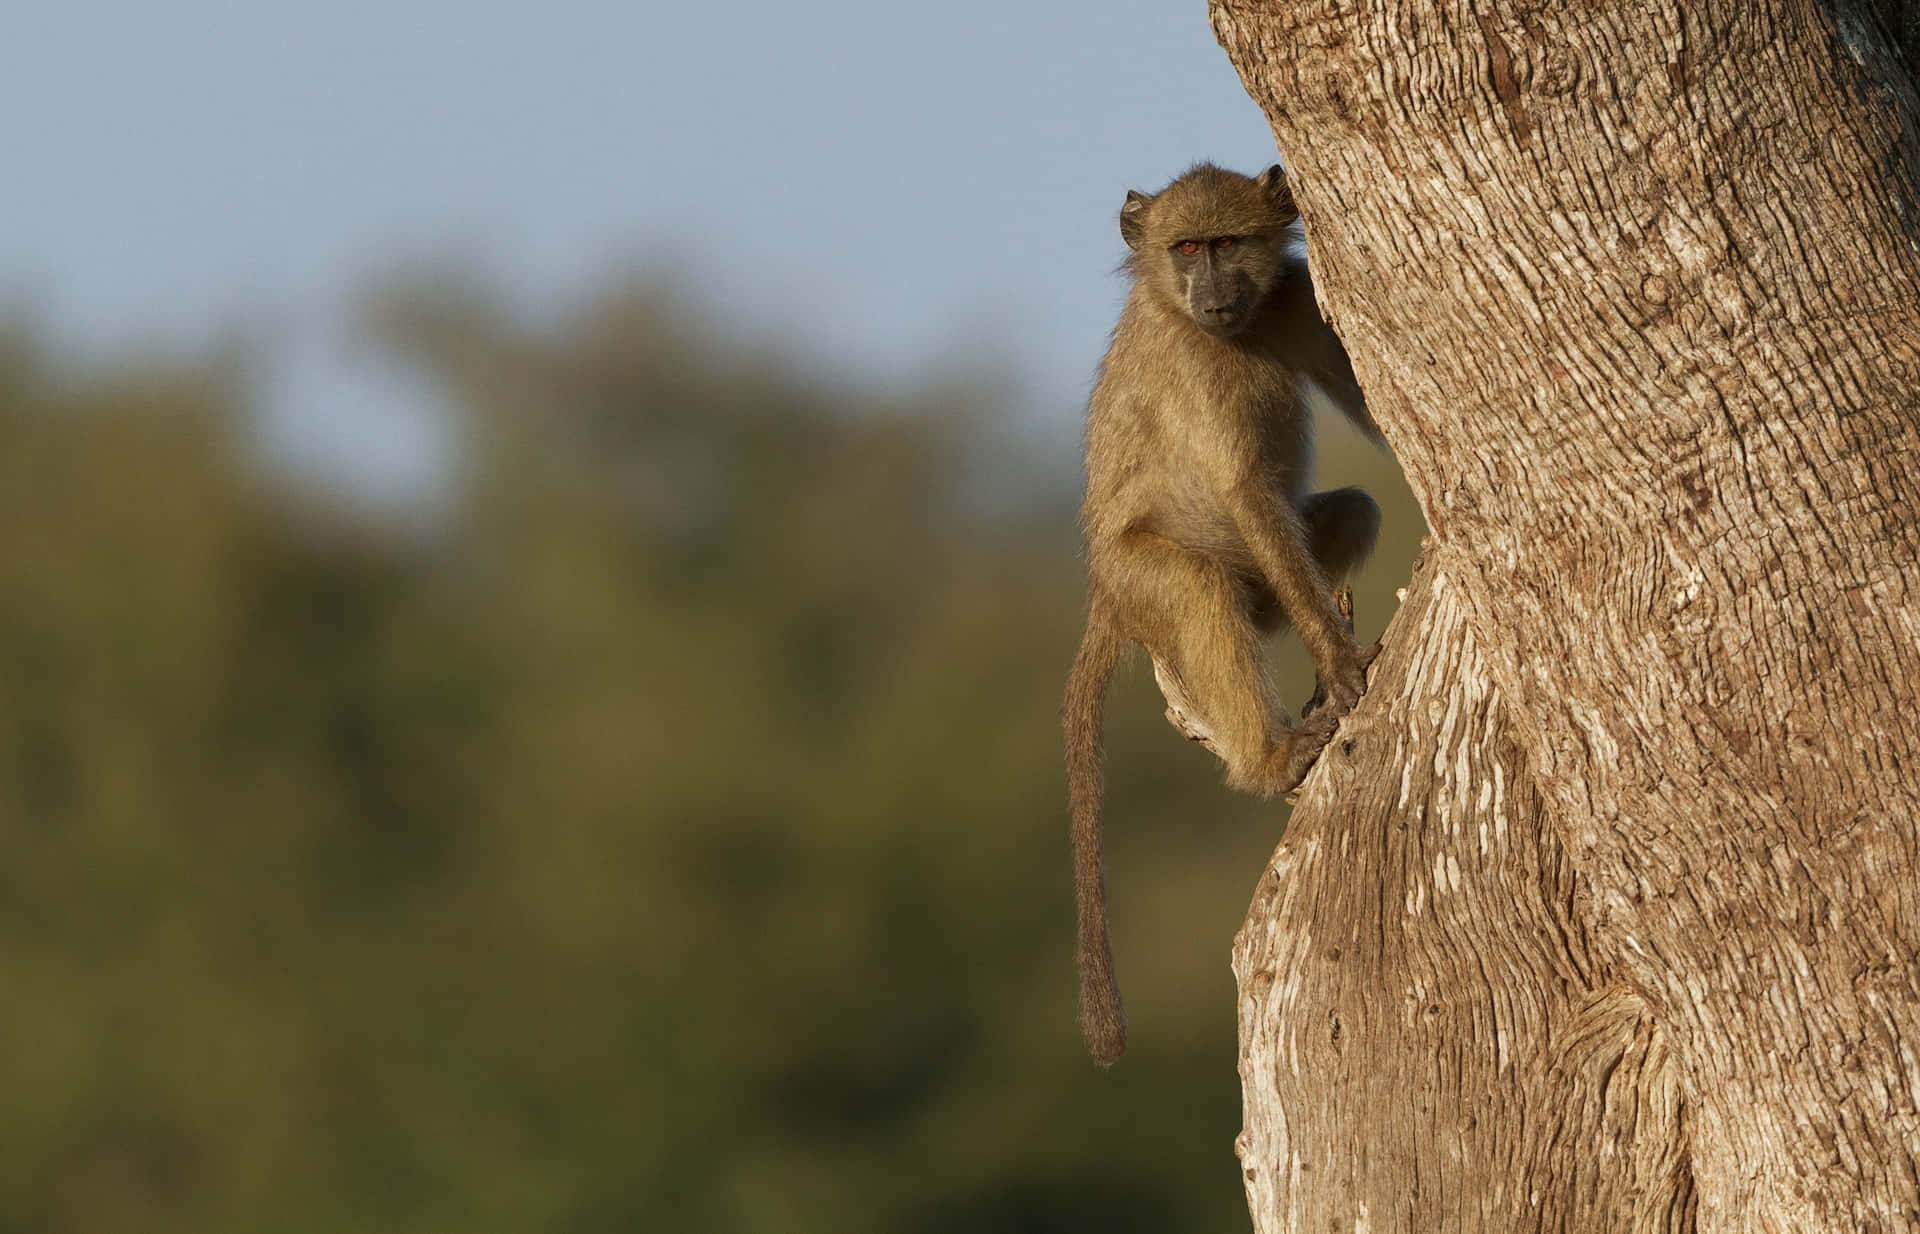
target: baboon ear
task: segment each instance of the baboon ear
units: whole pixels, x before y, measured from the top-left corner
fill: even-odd
[[[1272,205],[1291,219],[1298,213],[1283,167],[1276,163],[1256,177],[1256,183]]]
[[[1120,214],[1120,230],[1123,239],[1131,249],[1138,250],[1144,239],[1145,209],[1151,199],[1137,191],[1129,190]]]

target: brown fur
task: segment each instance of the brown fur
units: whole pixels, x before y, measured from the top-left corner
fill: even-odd
[[[1378,527],[1378,508],[1361,489],[1308,492],[1313,449],[1301,378],[1309,379],[1377,440],[1343,348],[1318,313],[1304,266],[1289,255],[1287,230],[1297,216],[1280,167],[1252,179],[1202,163],[1152,197],[1130,192],[1120,220],[1134,283],[1089,404],[1085,509],[1091,596],[1087,631],[1068,681],[1065,722],[1077,894],[1081,1026],[1095,1060],[1110,1065],[1125,1049],[1126,1025],[1112,966],[1102,860],[1100,718],[1106,686],[1120,654],[1134,642],[1172,669],[1201,711],[1234,787],[1269,795],[1295,788],[1365,686],[1363,661],[1331,587],[1370,552]],[[1318,707],[1298,726],[1290,724],[1265,671],[1261,635],[1289,624],[1313,654],[1319,680]]]

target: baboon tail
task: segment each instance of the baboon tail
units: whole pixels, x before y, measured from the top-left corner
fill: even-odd
[[[1126,1047],[1126,1021],[1113,969],[1103,870],[1103,846],[1100,814],[1102,801],[1102,710],[1107,687],[1125,642],[1096,599],[1068,681],[1064,710],[1065,743],[1077,901],[1078,936],[1077,951],[1080,976],[1079,1013],[1085,1042],[1094,1059],[1104,1067],[1117,1061]]]

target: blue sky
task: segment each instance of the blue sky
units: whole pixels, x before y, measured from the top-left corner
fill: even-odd
[[[621,4],[568,1],[510,7],[436,0],[315,5],[67,2],[12,11],[0,49],[0,294],[50,324],[57,339],[82,349],[199,341],[258,326],[281,340],[271,378],[273,446],[311,470],[389,494],[431,484],[438,441],[422,394],[349,345],[340,323],[351,289],[392,264],[452,257],[472,262],[532,306],[558,304],[625,269],[649,269],[698,293],[709,318],[756,337],[776,333],[822,369],[885,383],[983,360],[1016,379],[1029,412],[1050,437],[1068,436],[1119,300],[1116,212],[1126,187],[1154,187],[1199,157],[1254,171],[1274,159],[1267,126],[1210,34],[1204,3],[1031,3]]]

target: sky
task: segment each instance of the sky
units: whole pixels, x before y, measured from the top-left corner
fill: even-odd
[[[69,0],[10,11],[0,55],[0,302],[26,312],[81,355],[130,347],[191,347],[241,331],[270,337],[268,446],[303,470],[384,500],[432,488],[445,458],[429,391],[352,341],[345,317],[354,290],[392,267],[452,259],[477,268],[531,309],[558,307],[627,272],[642,270],[684,289],[721,328],[779,341],[820,371],[883,385],[985,364],[1010,381],[1042,435],[1069,440],[1122,294],[1116,214],[1127,187],[1154,188],[1202,157],[1250,172],[1275,161],[1270,133],[1209,30],[1204,2],[765,3],[550,3],[508,6],[429,0],[311,4]]]

